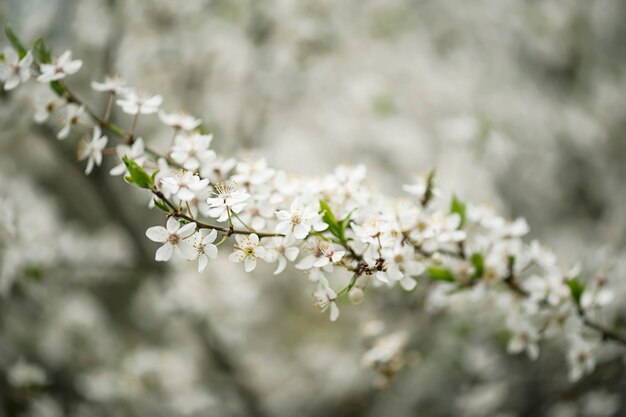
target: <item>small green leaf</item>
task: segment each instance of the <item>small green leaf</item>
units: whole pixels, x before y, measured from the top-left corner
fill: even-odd
[[[37,38],[33,45],[33,52],[37,60],[41,63],[49,63],[53,60],[50,52],[45,45],[42,38]]]
[[[356,209],[354,209],[348,213],[339,223],[340,240],[345,241],[345,231],[351,220],[352,215]]]
[[[43,278],[44,273],[43,269],[40,266],[36,265],[28,265],[26,266],[25,266],[23,271],[25,276],[32,279],[37,280],[41,280],[39,279]]]
[[[466,211],[466,206],[462,201],[458,199],[456,195],[453,195],[450,207],[450,212],[458,214],[460,217],[459,229],[462,229],[464,225],[465,221]]]
[[[475,269],[474,276],[475,278],[479,278],[483,276],[484,270],[484,259],[481,253],[475,253],[471,256],[470,260]]]
[[[166,204],[163,200],[154,198],[156,199],[152,200],[154,201],[155,206],[162,210],[163,211],[169,213],[170,211],[169,207]]]
[[[436,169],[432,169],[428,174],[426,184],[426,190],[423,197],[422,201],[422,205],[425,206],[429,203],[432,198],[434,194],[434,182],[436,173]]]
[[[456,280],[452,273],[449,269],[435,266],[431,266],[426,269],[431,278],[435,280],[449,282],[455,282]]]
[[[24,57],[27,53],[27,49],[23,45],[13,31],[10,26],[6,25],[5,28],[5,33],[9,41],[18,54],[20,59]]]
[[[580,300],[583,293],[585,289],[585,285],[582,283],[576,278],[572,278],[567,281],[567,283],[572,297],[576,304],[576,305],[580,305]]]
[[[62,97],[65,93],[65,89],[62,84],[57,81],[53,81],[49,83],[51,88],[58,96]]]
[[[134,184],[140,188],[150,189],[154,189],[154,183],[152,179],[145,171],[145,170],[134,161],[124,156],[122,159],[129,173],[125,178],[127,182]]]
[[[328,231],[337,237],[340,237],[340,226],[335,217],[329,205],[324,201],[320,199],[320,208],[323,213],[322,215],[322,219],[328,226]]]

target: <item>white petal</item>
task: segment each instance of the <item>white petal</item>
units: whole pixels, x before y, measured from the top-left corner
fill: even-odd
[[[146,232],[146,236],[152,241],[161,243],[167,241],[169,235],[167,231],[164,227],[160,226],[154,226],[149,228]]]
[[[213,259],[217,258],[218,254],[218,250],[216,246],[211,244],[207,244],[204,249],[204,253],[208,258]]]
[[[249,258],[245,260],[244,264],[244,268],[246,272],[250,272],[254,270],[256,266],[256,259],[252,258]]]
[[[176,246],[185,259],[190,260],[194,260],[198,256],[198,252],[190,242],[185,240],[183,240],[178,242]]]
[[[286,259],[292,262],[297,258],[299,251],[300,250],[296,247],[290,247],[285,249],[285,255]]]
[[[300,223],[295,226],[294,231],[294,235],[296,239],[304,239],[308,234],[310,230],[311,226],[309,225],[304,224]]]
[[[401,287],[407,291],[412,291],[417,285],[417,284],[416,280],[409,276],[405,276],[400,282]]]
[[[240,250],[235,250],[234,252],[229,255],[229,260],[232,262],[238,263],[242,261],[244,257],[244,255],[242,251]]]
[[[173,253],[174,248],[172,244],[168,242],[167,242],[159,248],[156,252],[155,259],[157,261],[168,261],[170,260]]]
[[[173,233],[177,231],[180,227],[180,223],[179,222],[175,217],[169,217],[166,223],[166,227],[168,232]]]
[[[279,274],[285,270],[287,264],[287,260],[283,257],[279,257],[278,260],[278,265],[275,271],[274,270],[274,275],[278,275]]]
[[[198,261],[198,272],[203,272],[208,264],[208,257],[205,255],[200,255]]]
[[[335,322],[338,318],[340,313],[338,308],[335,302],[331,302],[330,305],[330,320],[331,322]]]
[[[264,258],[266,253],[266,251],[264,247],[263,246],[259,246],[255,248],[255,256],[259,258]]]
[[[190,222],[192,223],[188,223],[180,228],[176,233],[178,236],[184,239],[190,236],[195,232],[196,228],[196,223],[194,222]]]

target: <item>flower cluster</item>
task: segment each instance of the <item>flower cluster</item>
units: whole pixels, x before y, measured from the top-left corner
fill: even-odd
[[[265,159],[225,159],[210,148],[214,137],[203,130],[201,120],[185,113],[165,113],[161,108],[164,98],[130,89],[121,79],[112,77],[91,84],[94,90],[108,95],[110,104],[104,117],[93,113],[61,80],[79,70],[82,62],[72,60],[69,50],[57,59],[41,52],[28,52],[19,44],[13,53],[6,52],[0,75],[8,91],[32,77],[51,85],[61,101],[50,102],[36,115],[39,122],[45,121],[50,114],[64,111],[64,123],[57,137],[64,140],[76,129],[86,129],[92,140],[82,140],[78,148],[79,160],[87,160],[86,174],[101,164],[109,136],[120,140],[114,151],[119,163],[109,172],[150,193],[150,206],[165,212],[165,226],[155,225],[146,231],[147,238],[161,245],[154,256],[157,261],[170,261],[174,256],[197,263],[198,271],[203,271],[225,243],[232,243],[228,258],[251,273],[261,263],[275,264],[274,273],[279,275],[290,263],[312,280],[314,304],[334,321],[339,318],[340,299],[346,298],[356,304],[362,302],[370,289],[400,287],[402,291],[415,291],[421,283],[433,282],[438,305],[444,306],[452,296],[464,290],[479,295],[500,291],[510,304],[505,322],[511,333],[508,349],[511,353],[525,352],[532,360],[540,356],[540,342],[560,334],[570,336],[568,359],[572,381],[594,370],[601,340],[611,340],[626,345],[626,339],[619,333],[604,327],[599,320],[599,311],[614,299],[604,275],[588,282],[582,279],[580,269],[559,265],[555,256],[537,242],[524,242],[529,227],[523,219],[507,220],[485,207],[469,204],[436,188],[434,171],[405,186],[406,196],[398,199],[377,191],[367,183],[365,166],[340,166],[328,175],[317,177],[295,176],[269,166]],[[399,332],[374,345],[363,361],[388,376],[396,373],[405,363],[401,355],[409,341]],[[174,137],[168,150],[156,153],[136,132],[139,118],[154,115]],[[128,132],[109,121],[113,103],[130,116]]]

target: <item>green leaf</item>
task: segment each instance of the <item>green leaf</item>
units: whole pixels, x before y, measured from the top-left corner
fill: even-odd
[[[345,241],[345,231],[351,220],[352,215],[356,209],[354,209],[348,213],[339,223],[340,240]]]
[[[450,208],[450,212],[458,214],[460,217],[460,223],[458,228],[461,229],[463,228],[465,222],[466,210],[466,206],[462,201],[458,199],[456,195],[453,195],[451,202]]]
[[[28,265],[26,266],[25,266],[23,271],[25,276],[32,279],[37,280],[43,278],[44,272],[42,268],[40,266],[36,265]]]
[[[456,280],[454,276],[450,270],[446,268],[439,267],[433,266],[427,267],[427,271],[431,278],[435,280],[449,282],[455,282]]]
[[[122,159],[129,173],[125,178],[127,182],[134,184],[140,188],[149,189],[154,189],[154,183],[151,177],[145,171],[145,170],[134,161],[129,159],[128,157],[124,156]]]
[[[475,278],[479,278],[483,276],[484,270],[484,259],[481,253],[475,253],[471,256],[470,260],[475,269],[474,276]]]
[[[340,237],[340,226],[335,217],[329,205],[324,201],[320,199],[320,208],[323,213],[322,220],[329,226],[328,231],[338,238]]]
[[[423,197],[422,203],[425,207],[432,198],[434,193],[434,183],[436,172],[435,168],[428,172],[426,187],[426,190]]]
[[[53,81],[49,83],[51,88],[58,96],[62,97],[65,93],[65,89],[62,84],[57,81]]]
[[[576,278],[572,278],[567,281],[567,283],[572,297],[576,304],[576,305],[580,305],[580,300],[583,293],[585,289],[585,285],[582,283]]]
[[[18,38],[13,31],[10,26],[6,25],[5,28],[5,33],[9,41],[18,54],[20,59],[24,57],[27,53],[27,50]]]
[[[163,200],[154,198],[156,199],[152,200],[154,201],[155,206],[162,210],[163,211],[169,213],[170,211],[169,207],[166,204]]]
[[[41,63],[50,63],[52,60],[51,52],[46,47],[42,38],[37,38],[33,45],[33,52],[37,60]]]
[[[320,208],[322,212],[322,219],[328,226],[328,231],[337,239],[333,241],[347,247],[348,243],[345,234],[346,229],[350,222],[354,210],[348,213],[342,220],[338,221],[329,206],[324,200],[320,200]]]

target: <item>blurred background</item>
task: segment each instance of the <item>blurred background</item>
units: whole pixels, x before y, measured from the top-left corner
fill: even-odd
[[[565,266],[580,261],[589,275],[604,267],[618,296],[610,314],[626,322],[626,263],[626,3],[622,0],[485,0],[473,2],[446,0],[0,0],[0,15],[28,42],[42,35],[57,55],[70,48],[85,65],[68,83],[95,107],[104,110],[106,99],[89,90],[89,81],[118,73],[133,86],[164,96],[166,111],[185,110],[201,118],[214,135],[213,148],[224,156],[263,155],[272,166],[292,172],[323,175],[340,163],[365,163],[370,184],[395,196],[416,175],[436,167],[441,186],[470,201],[491,205],[508,217],[526,216],[533,237],[553,248]],[[312,306],[310,283],[294,270],[275,278],[269,264],[248,275],[222,257],[199,275],[192,265],[154,263],[155,245],[143,236],[146,228],[162,222],[161,214],[146,210],[146,197],[107,173],[113,160],[86,178],[75,156],[75,139],[56,141],[57,125],[34,125],[33,86],[0,94],[0,416],[384,416],[553,417],[626,415],[626,375],[623,354],[608,349],[594,373],[574,385],[568,382],[562,340],[546,344],[538,361],[506,354],[506,340],[497,304],[464,297],[450,309],[429,309],[424,304],[425,287],[407,295],[399,291],[372,292],[362,306],[342,305],[340,322],[332,324]],[[404,331],[408,338],[407,365],[383,390],[376,387],[377,374],[359,366],[373,328],[381,336]],[[165,148],[171,135],[148,117],[141,119],[138,132],[155,148]],[[118,112],[113,121],[127,127],[131,119]]]

